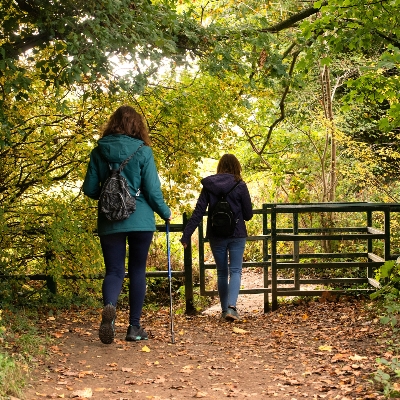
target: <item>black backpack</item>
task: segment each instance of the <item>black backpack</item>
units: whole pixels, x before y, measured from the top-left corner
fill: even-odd
[[[119,221],[127,219],[136,209],[136,198],[130,194],[129,187],[126,179],[120,174],[123,169],[137,152],[143,145],[142,143],[136,151],[121,163],[118,169],[113,169],[109,163],[108,164],[110,171],[110,175],[102,185],[99,200],[99,210],[111,221]],[[136,195],[137,197],[140,192],[140,188],[136,194]]]
[[[229,194],[237,187],[240,182],[239,180],[227,193],[219,196],[218,201],[209,214],[211,221],[210,227],[213,234],[213,236],[222,237],[229,237],[233,235],[237,222],[234,217],[231,207],[229,203],[226,199]]]

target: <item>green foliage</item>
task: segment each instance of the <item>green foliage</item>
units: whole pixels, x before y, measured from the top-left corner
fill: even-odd
[[[400,375],[400,360],[396,357],[394,357],[390,360],[384,359],[386,358],[379,357],[376,361],[379,367],[377,371],[375,372],[373,377],[375,382],[380,386],[386,398],[398,398],[400,395],[399,387]]]
[[[383,311],[379,322],[385,325],[390,325],[393,331],[394,342],[386,344],[392,346],[397,352],[398,346],[398,337],[400,317],[400,305],[399,301],[400,295],[400,258],[394,261],[386,261],[377,272],[376,277],[382,284],[381,289],[371,295],[371,298],[382,300],[378,307]],[[374,374],[374,379],[379,385],[384,394],[388,398],[397,398],[400,394],[399,390],[400,374],[400,362],[397,356],[389,360],[381,357],[377,359],[378,369]]]
[[[385,279],[390,277],[391,275],[391,273],[397,264],[397,262],[393,260],[391,261],[386,261],[380,268],[377,274],[376,275],[376,279],[379,280],[385,280]]]
[[[387,304],[389,314],[392,314],[396,307],[392,309],[391,303],[396,301],[400,296],[400,257],[396,261],[386,261],[379,269],[376,274],[376,279],[381,282],[382,287],[376,292],[371,295],[372,298],[384,298]],[[400,307],[396,310],[400,312]]]
[[[44,4],[25,1],[4,3],[4,20],[0,50],[1,113],[0,232],[2,237],[0,274],[45,273],[51,275],[58,285],[59,295],[69,301],[98,293],[99,282],[91,280],[76,281],[64,279],[65,275],[85,277],[102,273],[102,258],[95,232],[95,202],[83,199],[79,191],[89,154],[97,139],[100,126],[118,104],[131,103],[143,112],[150,128],[154,152],[168,203],[178,213],[189,210],[198,193],[201,164],[206,156],[217,159],[224,151],[234,151],[243,162],[245,177],[253,187],[255,202],[305,202],[326,200],[331,162],[328,146],[334,131],[341,156],[337,166],[337,201],[366,200],[387,201],[399,190],[388,172],[397,163],[398,89],[398,27],[393,17],[399,10],[396,2],[382,6],[357,0],[336,0],[325,5],[299,1],[285,1],[278,4],[254,1],[217,1],[203,5],[188,1],[112,2],[92,0],[71,5],[68,1]],[[21,300],[50,299],[45,285],[27,281],[15,281],[1,289],[3,298],[12,299],[12,293],[23,293]],[[321,65],[329,65],[333,96],[334,126],[322,115],[320,79]],[[260,250],[251,248],[257,259]]]
[[[200,287],[194,287],[193,290],[193,305],[195,312],[200,312],[210,306],[212,302],[212,298],[207,296],[200,296]],[[186,307],[185,286],[181,286],[177,291],[179,295],[179,300],[178,307],[174,311],[175,313],[180,314],[184,314],[186,311]]]
[[[2,42],[0,48],[1,76],[7,77],[6,91],[14,93],[19,98],[24,98],[24,93],[31,83],[25,73],[28,66],[19,64],[19,54],[31,51],[27,59],[38,72],[39,78],[45,82],[47,86],[54,84],[56,88],[68,86],[86,79],[99,85],[99,75],[106,78],[112,74],[113,55],[125,60],[146,59],[157,65],[165,56],[181,58],[183,54],[193,48],[200,48],[206,39],[204,29],[185,13],[177,13],[175,7],[171,7],[172,3],[140,1],[133,2],[125,0],[115,2],[105,1],[80,1],[72,3],[64,0],[56,3],[36,3],[24,1],[16,3],[7,0],[3,5],[4,21],[2,28]],[[43,57],[37,58],[38,53]]]

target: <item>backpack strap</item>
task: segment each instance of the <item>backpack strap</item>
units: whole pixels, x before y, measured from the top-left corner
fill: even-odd
[[[133,154],[132,154],[126,159],[121,163],[117,171],[120,173],[122,170],[134,156],[143,145],[144,147],[144,143],[142,143],[136,150]],[[113,170],[110,163],[102,153],[101,155],[102,159],[106,162],[108,166],[110,171],[112,171]]]
[[[135,155],[142,146],[144,146],[144,143],[142,143],[136,150],[133,154],[132,154],[120,164],[120,167],[118,169],[119,174],[128,163]],[[111,169],[110,163],[109,165],[110,169]]]
[[[225,194],[221,196],[223,199],[227,199],[225,198],[238,186],[241,181],[240,179],[238,182],[236,182],[234,186]]]

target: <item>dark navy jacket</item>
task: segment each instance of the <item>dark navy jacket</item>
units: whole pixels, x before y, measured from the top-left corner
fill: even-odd
[[[189,243],[191,236],[200,223],[208,208],[210,211],[218,201],[218,196],[222,194],[226,194],[236,183],[234,175],[226,173],[222,173],[209,176],[205,178],[201,181],[203,187],[197,202],[195,209],[184,230],[181,240],[182,243]],[[245,222],[251,219],[253,215],[251,200],[247,186],[245,182],[241,181],[237,187],[228,195],[227,199],[234,214],[234,218],[238,220],[234,232],[233,237],[247,237],[247,232]],[[209,226],[210,219],[208,219],[206,237],[213,239],[211,230]]]

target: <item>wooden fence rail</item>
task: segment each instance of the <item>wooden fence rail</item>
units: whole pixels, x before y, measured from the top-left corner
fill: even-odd
[[[363,203],[318,203],[296,204],[263,204],[262,208],[254,210],[255,215],[261,215],[260,234],[249,236],[246,241],[259,241],[262,245],[262,260],[242,263],[244,268],[255,267],[263,267],[263,287],[241,289],[240,294],[264,294],[264,312],[278,309],[278,296],[317,296],[324,292],[330,292],[336,294],[347,293],[351,290],[370,292],[379,287],[379,283],[374,278],[374,273],[385,261],[395,259],[399,256],[391,253],[391,215],[400,212],[400,203]],[[330,226],[312,227],[300,226],[299,218],[302,214],[339,215],[345,213],[362,213],[364,222],[362,226],[336,227],[330,218]],[[186,313],[194,312],[192,269],[193,271],[192,242],[184,251],[184,271],[172,271],[172,277],[185,277],[185,291]],[[339,252],[335,251],[306,253],[300,251],[302,243],[348,241],[363,243],[365,249],[361,251],[349,251]],[[217,290],[206,290],[206,271],[217,268],[214,263],[205,263],[205,244],[209,241],[204,236],[204,221],[198,228],[199,248],[200,296],[216,296]],[[0,275],[0,279],[46,280],[49,289],[55,292],[57,287],[54,278],[45,274],[30,274],[21,276]],[[342,277],[334,277],[308,278],[301,275],[305,269],[323,271],[334,269],[342,272]],[[103,274],[86,276],[64,275],[62,279],[103,279]],[[183,224],[170,224],[170,232],[182,232],[187,222],[186,214],[183,214]],[[363,272],[364,277],[343,277],[347,270],[357,268]],[[168,271],[146,271],[146,277],[168,277]],[[383,230],[374,226],[374,218],[377,213],[383,213]],[[278,254],[278,243],[284,243],[287,249],[291,243],[292,252],[284,254]],[[334,289],[310,289],[304,285],[332,285]],[[286,215],[285,221],[291,220],[290,226],[281,226],[279,217]],[[336,289],[339,285],[347,287],[357,285],[356,289]],[[281,278],[277,271],[285,271],[284,276],[290,272],[290,277]],[[165,225],[157,225],[157,231],[166,232]],[[375,251],[377,246],[380,254]]]
[[[370,292],[379,287],[379,283],[374,278],[374,273],[385,261],[395,259],[399,256],[391,253],[391,214],[400,212],[400,204],[396,203],[318,203],[296,204],[264,204],[261,209],[255,210],[255,214],[262,214],[261,235],[249,236],[247,241],[262,241],[262,261],[256,262],[244,262],[242,267],[263,267],[263,287],[240,290],[240,294],[264,294],[264,312],[270,311],[270,297],[272,304],[272,310],[276,310],[278,306],[278,296],[317,296],[325,292],[337,294],[348,293],[355,285],[358,292]],[[335,213],[339,214],[348,213],[362,213],[364,221],[364,226],[338,227],[333,226],[309,227],[301,227],[299,223],[299,214],[314,214],[331,216]],[[328,252],[300,253],[301,243],[344,241],[352,241],[364,244],[365,251],[353,252]],[[215,269],[215,264],[204,262],[204,246],[208,240],[204,236],[203,223],[199,228],[200,291],[200,295],[211,296],[217,295],[217,290],[206,290],[206,270]],[[342,277],[328,277],[309,279],[300,276],[305,269],[312,270],[326,271],[330,269],[341,270]],[[374,217],[376,213],[383,213],[384,229],[378,229],[373,226]],[[278,254],[278,243],[291,244],[293,251],[289,254]],[[349,278],[345,276],[346,271],[355,268],[362,270],[365,276]],[[288,216],[291,221],[291,227],[279,226],[279,218],[282,214]],[[334,289],[308,289],[304,285],[331,285]],[[374,253],[374,245],[376,241],[380,242],[383,250],[381,255]],[[284,271],[283,276],[291,272],[292,277],[283,279],[278,275],[278,271]],[[349,287],[351,289],[337,289],[339,285]],[[334,221],[330,219],[331,226]]]
[[[184,277],[185,285],[185,291],[186,313],[190,314],[194,312],[194,296],[192,270],[193,266],[192,261],[192,251],[191,244],[190,242],[185,250],[184,248],[184,271],[176,271],[172,270],[172,278]],[[0,280],[6,280],[45,281],[48,288],[54,295],[57,291],[57,282],[54,277],[46,274],[36,273],[38,274],[12,275],[0,274]],[[70,280],[91,279],[103,279],[105,274],[78,275],[71,274],[63,274],[60,279]],[[170,224],[169,229],[169,233],[182,232],[187,221],[186,213],[184,214],[182,224]],[[146,271],[146,278],[163,277],[168,278],[168,271]],[[157,225],[156,228],[158,232],[166,232],[166,225]],[[129,277],[127,271],[125,274],[125,278]]]

